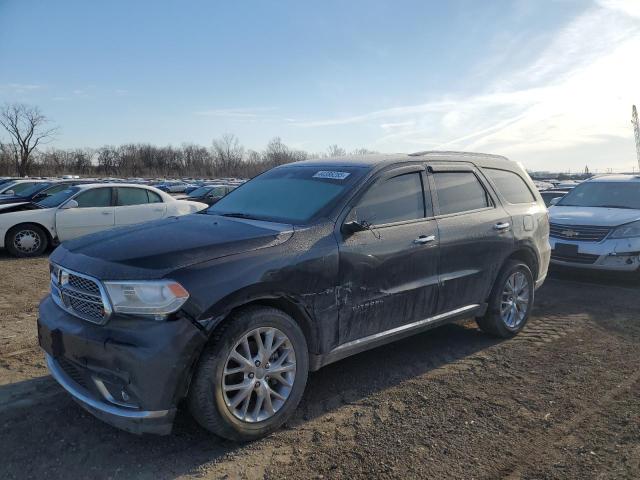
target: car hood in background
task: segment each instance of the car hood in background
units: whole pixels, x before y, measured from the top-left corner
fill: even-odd
[[[36,206],[30,202],[23,202],[25,201],[17,203],[0,204],[0,214],[7,213],[11,213],[21,211],[31,210],[41,208]]]
[[[569,225],[602,226],[613,227],[632,222],[640,219],[640,210],[616,208],[590,207],[584,207],[554,206],[549,208],[550,222],[558,224]]]
[[[106,280],[113,279],[139,279],[160,278],[177,269],[222,257],[275,246],[288,240],[294,234],[292,225],[232,218],[203,214],[191,214],[130,226],[117,228],[63,243],[51,256],[51,261],[70,269]]]

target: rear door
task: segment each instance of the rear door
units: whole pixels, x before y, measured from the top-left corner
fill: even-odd
[[[88,234],[111,228],[115,225],[115,219],[113,201],[113,189],[110,187],[102,187],[86,190],[80,193],[73,198],[78,204],[77,208],[61,209],[56,210],[56,227],[57,235],[60,241],[64,241],[79,237]]]
[[[434,192],[436,216],[440,238],[440,251],[439,274],[441,289],[438,305],[438,313],[444,313],[472,305],[482,304],[489,294],[501,265],[513,250],[514,243],[510,216],[491,192],[488,184],[472,164],[431,164],[429,178]]]
[[[127,187],[116,187],[117,197],[115,211],[115,222],[116,226],[134,224],[160,219],[164,217],[166,213],[166,205],[156,193],[143,188]]]
[[[403,325],[428,318],[435,311],[438,291],[438,230],[433,215],[424,168],[421,164],[387,171],[371,182],[354,202],[344,222],[353,220],[370,225],[370,229],[350,234],[338,233],[340,282],[340,344],[390,330]]]

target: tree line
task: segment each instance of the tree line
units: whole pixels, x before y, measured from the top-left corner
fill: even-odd
[[[272,167],[309,158],[346,155],[347,151],[333,144],[324,153],[313,153],[289,147],[278,137],[273,138],[261,152],[244,148],[234,134],[225,134],[213,141],[211,147],[189,144],[162,147],[149,144],[128,144],[117,146],[104,146],[100,148],[81,148],[67,149],[42,147],[54,139],[58,129],[49,127],[49,121],[37,108],[21,104],[4,105],[0,113],[0,125],[9,135],[8,141],[0,137],[0,176],[56,176],[71,174],[86,176],[170,178],[191,177],[200,178],[233,177],[250,178]],[[349,153],[354,154],[375,153],[366,149],[359,149]]]

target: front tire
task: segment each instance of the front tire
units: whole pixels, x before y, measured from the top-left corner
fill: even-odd
[[[10,254],[16,257],[21,257],[25,258],[36,257],[42,255],[48,246],[48,237],[43,228],[34,224],[24,224],[11,228],[6,236],[5,245]]]
[[[195,372],[188,399],[189,408],[193,416],[201,426],[219,436],[236,441],[250,441],[265,436],[277,429],[291,416],[301,399],[305,388],[308,372],[308,351],[305,337],[297,323],[288,315],[277,309],[265,307],[251,307],[230,318],[213,337],[203,353]]]
[[[476,322],[483,332],[502,338],[509,338],[514,336],[522,330],[527,323],[534,301],[534,280],[531,271],[527,265],[519,261],[509,260],[504,266],[497,278],[489,298],[487,313],[482,317],[476,318]]]

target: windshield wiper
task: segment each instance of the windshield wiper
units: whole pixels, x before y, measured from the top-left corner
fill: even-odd
[[[634,209],[633,207],[617,205],[597,205],[594,207],[599,208],[613,208],[630,209]]]
[[[234,212],[230,213],[224,213],[219,215],[226,217],[240,218],[247,219],[258,220],[260,219],[256,217],[248,214],[237,212]]]

